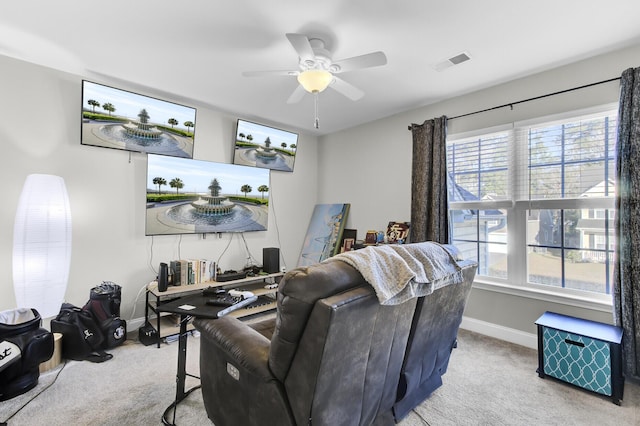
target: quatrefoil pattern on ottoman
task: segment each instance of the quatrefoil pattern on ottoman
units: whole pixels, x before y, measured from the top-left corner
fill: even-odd
[[[548,375],[598,393],[610,396],[612,395],[610,351],[609,343],[578,335],[545,327],[543,337],[544,372]]]

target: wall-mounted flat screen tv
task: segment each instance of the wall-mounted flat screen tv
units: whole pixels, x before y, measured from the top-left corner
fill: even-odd
[[[252,167],[230,164],[149,154],[147,164],[146,191],[146,235],[200,234],[209,233],[260,231],[266,231],[268,223],[270,170]]]
[[[196,121],[196,109],[178,104],[84,80],[82,80],[82,101],[81,144],[115,149],[187,158],[193,158],[194,141]]]
[[[298,146],[298,134],[256,123],[240,119],[237,122],[233,163],[236,164],[289,172],[293,172],[296,153]]]

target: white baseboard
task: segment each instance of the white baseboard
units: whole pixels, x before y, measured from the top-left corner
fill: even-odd
[[[463,316],[460,328],[481,334],[530,348],[537,349],[538,344],[537,335],[483,321]]]
[[[530,348],[537,349],[537,335],[483,321],[463,316],[460,328],[470,331]],[[127,331],[130,332],[135,330],[144,325],[145,321],[144,317],[127,321]]]

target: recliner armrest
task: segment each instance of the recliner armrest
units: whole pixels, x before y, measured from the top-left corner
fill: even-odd
[[[203,399],[208,416],[215,424],[224,425],[238,424],[237,419],[252,419],[242,424],[253,426],[264,424],[264,419],[269,419],[270,424],[286,426],[294,424],[283,386],[272,373],[269,367],[269,359],[270,341],[265,337],[238,319],[229,316],[218,319],[196,319],[193,324],[200,333],[200,372]]]
[[[194,326],[201,334],[201,338],[209,339],[222,350],[236,367],[240,367],[251,374],[261,377],[265,380],[272,380],[273,376],[268,367],[270,341],[258,332],[234,317],[225,317],[218,319],[194,319]]]

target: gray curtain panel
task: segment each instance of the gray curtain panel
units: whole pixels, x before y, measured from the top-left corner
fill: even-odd
[[[449,233],[447,195],[446,144],[445,145],[447,117],[444,116],[425,121],[422,125],[413,124],[411,128],[413,141],[411,211],[410,242],[417,242],[432,241],[442,243],[449,243]]]
[[[619,108],[616,176],[617,182],[615,231],[617,240],[614,273],[613,300],[615,324],[623,328],[623,341],[624,375],[629,379],[640,383],[640,171],[640,68],[630,69],[623,71],[621,82],[621,91]]]

